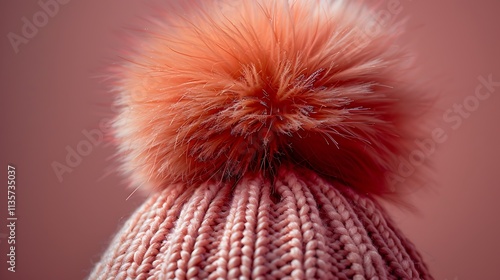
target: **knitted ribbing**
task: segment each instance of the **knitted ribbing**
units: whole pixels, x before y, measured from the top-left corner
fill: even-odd
[[[89,279],[310,279],[432,279],[421,257],[412,244],[395,228],[385,212],[373,199],[361,195],[338,183],[325,180],[311,171],[289,167],[282,167],[271,182],[259,175],[247,175],[234,184],[208,182],[198,186],[173,185],[152,196],[130,217],[92,273]]]

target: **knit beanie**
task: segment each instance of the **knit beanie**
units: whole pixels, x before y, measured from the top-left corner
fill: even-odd
[[[379,203],[379,199],[399,200],[402,189],[412,185],[413,178],[400,176],[400,160],[412,150],[411,143],[421,135],[419,114],[427,106],[409,70],[408,52],[396,43],[402,28],[400,22],[380,23],[372,9],[360,1],[324,0],[193,0],[181,2],[167,2],[152,15],[143,31],[131,35],[130,50],[123,52],[124,59],[111,67],[110,75],[120,112],[114,122],[114,136],[122,169],[134,190],[150,191],[149,197],[123,226],[91,273],[90,279],[433,279],[420,255],[410,241],[401,234]]]

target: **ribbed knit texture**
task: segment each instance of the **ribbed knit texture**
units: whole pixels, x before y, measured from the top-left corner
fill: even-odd
[[[89,279],[357,279],[432,279],[421,257],[412,244],[393,226],[391,221],[377,202],[337,183],[327,181],[311,171],[288,166],[281,168],[272,182],[259,175],[247,175],[234,184],[210,182],[197,186],[173,185],[152,196],[130,217],[92,273]]]

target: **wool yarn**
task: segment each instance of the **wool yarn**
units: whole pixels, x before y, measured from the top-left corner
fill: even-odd
[[[111,66],[111,80],[120,112],[114,123],[114,136],[123,173],[130,178],[131,188],[151,191],[151,195],[124,225],[90,275],[92,279],[433,279],[420,255],[411,243],[398,230],[376,199],[397,197],[404,186],[396,183],[399,159],[412,150],[411,144],[421,131],[417,116],[427,106],[409,74],[407,53],[404,48],[394,46],[403,27],[399,23],[373,28],[374,13],[361,1],[325,0],[191,0],[180,2],[171,1],[166,12],[152,18],[146,32],[133,38],[130,51],[124,53],[126,59]],[[404,181],[407,187],[418,174]]]
[[[290,166],[281,168],[273,183],[257,174],[248,175],[233,185],[228,183],[206,182],[187,191],[182,184],[172,185],[149,198],[132,216],[111,244],[110,248],[92,273],[91,279],[432,279],[421,257],[414,247],[395,227],[383,209],[371,198],[357,193],[350,188],[323,179],[314,172]]]

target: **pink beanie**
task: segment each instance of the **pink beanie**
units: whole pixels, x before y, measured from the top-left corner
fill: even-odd
[[[411,186],[410,178],[398,176],[399,158],[411,152],[411,143],[420,133],[417,116],[426,106],[419,91],[413,86],[404,48],[394,46],[402,25],[377,23],[371,10],[359,1],[323,0],[282,0],[266,1],[193,0],[169,5],[167,10],[152,18],[144,35],[132,37],[132,50],[124,54],[126,59],[111,69],[114,88],[121,111],[115,122],[115,136],[124,173],[130,177],[133,188],[150,190],[152,194],[124,225],[90,275],[90,279],[433,279],[420,255],[395,226],[376,200],[382,198],[398,199],[402,185]]]

